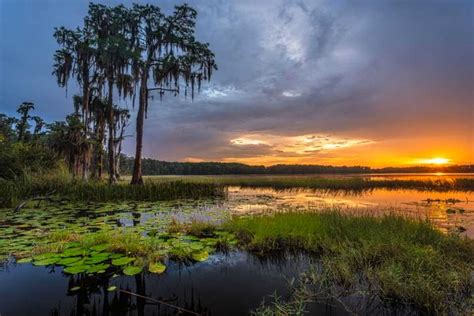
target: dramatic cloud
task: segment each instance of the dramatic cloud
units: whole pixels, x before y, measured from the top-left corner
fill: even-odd
[[[418,159],[444,158],[456,163],[474,162],[473,108],[474,58],[473,3],[469,1],[249,1],[201,0],[189,3],[198,9],[197,39],[209,42],[216,55],[219,69],[209,84],[204,85],[200,94],[193,100],[167,95],[161,102],[157,96],[152,102],[145,126],[145,156],[169,160],[199,161],[203,160],[236,161],[251,163],[320,163],[386,165],[414,163]],[[56,47],[51,35],[54,26],[76,27],[87,10],[87,4],[80,0],[69,1],[7,0],[0,4],[0,34],[2,38],[0,62],[0,110],[12,113],[16,105],[26,99],[35,101],[40,112],[45,113],[48,119],[59,119],[72,110],[70,95],[76,92],[72,84],[67,99],[50,74],[53,54]],[[127,154],[133,154],[134,138],[129,136],[125,145]],[[176,1],[160,2],[165,10],[171,10]],[[128,132],[133,137],[133,124]],[[115,1],[101,1],[105,3],[119,3]]]

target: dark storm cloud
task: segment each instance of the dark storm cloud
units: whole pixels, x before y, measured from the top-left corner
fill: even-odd
[[[473,4],[469,1],[221,1],[190,1],[199,11],[197,30],[198,39],[209,42],[216,55],[219,68],[210,84],[206,84],[194,101],[166,96],[163,101],[154,100],[145,127],[145,155],[172,160],[190,157],[217,160],[227,157],[249,157],[276,153],[272,146],[258,145],[243,148],[232,144],[230,140],[246,134],[262,134],[288,136],[324,134],[381,141],[393,137],[411,137],[414,133],[433,132],[442,119],[444,129],[466,135],[471,133],[474,69]],[[51,36],[53,27],[59,25],[70,27],[78,26],[88,7],[83,1],[49,1],[3,0],[1,5],[0,107],[11,114],[16,105],[25,99],[33,100],[49,119],[59,119],[72,109],[69,98],[56,85],[51,73],[52,55],[56,46]],[[134,140],[131,136],[126,143],[127,152],[132,153]],[[162,5],[168,11],[174,3],[166,0]],[[132,124],[129,134],[134,132]]]

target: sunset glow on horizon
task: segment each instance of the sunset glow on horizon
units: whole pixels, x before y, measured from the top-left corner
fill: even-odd
[[[200,17],[196,27],[196,36],[208,44],[215,56],[218,68],[210,82],[203,82],[201,90],[190,100],[182,94],[151,92],[143,139],[143,156],[163,161],[216,162],[235,162],[253,165],[298,164],[383,167],[474,165],[473,91],[474,45],[467,44],[474,35],[472,25],[472,1],[433,1],[429,6],[423,1],[341,1],[192,1]],[[51,74],[52,54],[59,46],[51,33],[58,24],[72,29],[81,24],[88,3],[77,4],[81,9],[55,5],[53,1],[7,1],[4,10],[0,10],[5,25],[15,25],[15,33],[3,28],[3,53],[0,57],[0,67],[7,76],[0,78],[2,112],[12,116],[16,114],[16,106],[25,100],[33,100],[37,111],[49,122],[61,120],[73,110],[72,96],[81,91],[74,87],[74,92],[66,94]],[[129,109],[132,118],[123,142],[123,153],[134,157],[136,150],[136,119],[138,108],[128,100],[117,100],[117,105]],[[164,1],[163,12],[169,12],[178,1]],[[47,7],[48,15],[35,15],[43,6]],[[35,80],[24,81],[26,72]],[[128,6],[134,1],[123,0]]]
[[[417,162],[420,164],[427,164],[438,165],[442,165],[449,164],[451,161],[451,159],[444,158],[440,157],[435,157],[433,158],[423,159],[419,159]]]
[[[252,165],[299,164],[313,165],[356,166],[366,166],[378,168],[387,167],[434,166],[442,166],[458,164],[469,164],[473,156],[461,146],[447,142],[443,149],[444,154],[436,147],[440,140],[423,140],[423,147],[416,138],[394,142],[385,140],[367,139],[360,137],[351,137],[339,135],[321,134],[309,134],[289,136],[260,133],[254,134],[245,134],[230,139],[228,145],[219,151],[227,156],[219,159],[193,156],[188,157],[183,161],[194,162],[213,161],[242,163]]]

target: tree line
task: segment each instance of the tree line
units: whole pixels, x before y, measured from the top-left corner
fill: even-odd
[[[73,146],[65,155],[71,170],[75,176],[81,176],[85,181],[90,177],[100,180],[103,176],[104,164],[108,169],[108,183],[115,183],[119,174],[122,140],[130,119],[129,111],[116,105],[121,101],[130,99],[135,107],[135,100],[138,96],[138,109],[136,118],[136,147],[131,184],[142,184],[142,155],[144,122],[148,110],[149,100],[155,96],[162,98],[165,93],[170,93],[176,96],[182,93],[186,96],[194,97],[195,91],[199,92],[202,81],[210,80],[213,71],[217,69],[213,53],[209,48],[209,44],[200,42],[195,39],[195,24],[197,12],[187,5],[176,6],[173,14],[165,15],[158,6],[134,4],[130,7],[119,6],[109,6],[91,3],[82,26],[74,29],[59,27],[55,29],[54,36],[60,48],[55,52],[53,73],[56,77],[58,85],[67,89],[70,79],[74,80],[80,88],[80,93],[74,96],[74,113],[68,116],[65,122],[59,123],[49,129],[55,135],[60,135],[68,130],[74,130],[73,140],[68,146]],[[58,142],[58,152],[66,145]],[[71,139],[64,138],[65,143]],[[106,156],[107,163],[103,164]]]
[[[96,141],[85,138],[84,127],[81,119],[82,113],[77,110],[63,121],[48,123],[42,118],[32,113],[35,109],[33,102],[25,102],[18,106],[16,117],[10,117],[0,112],[0,178],[13,179],[19,177],[26,171],[47,171],[57,166],[58,160],[64,160],[72,175],[77,178],[83,178],[83,150],[88,150],[88,146],[97,149],[95,153],[104,158],[103,167],[101,161],[93,161],[93,169],[97,172],[94,176],[99,176],[102,169],[109,169],[107,152],[98,147]],[[474,165],[430,166],[374,168],[359,166],[292,165],[255,166],[238,163],[204,162],[168,162],[147,158],[143,158],[142,163],[142,174],[147,175],[220,175],[243,174],[333,174],[396,173],[428,173],[432,172],[461,173],[474,173]],[[129,117],[128,113],[116,107],[116,118],[113,133],[115,141],[114,145],[115,163],[115,177],[119,178],[121,174],[131,175],[134,170],[135,158],[124,155],[121,151],[121,143],[124,137],[123,132]],[[75,102],[77,109],[82,100],[76,97]],[[92,134],[101,137],[102,132]],[[103,125],[99,125],[100,130],[104,130]]]
[[[355,174],[378,173],[421,173],[442,172],[451,173],[455,172],[462,173],[474,173],[474,165],[444,166],[395,167],[383,168],[374,168],[363,166],[338,166],[316,165],[287,165],[283,164],[270,166],[256,165],[249,165],[238,163],[204,162],[169,162],[146,158],[143,161],[143,175],[218,175],[253,174],[265,174],[269,175],[278,174]],[[121,162],[121,169],[124,174],[132,174],[134,158],[122,155]]]

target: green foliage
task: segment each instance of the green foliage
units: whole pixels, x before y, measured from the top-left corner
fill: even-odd
[[[209,253],[206,251],[193,251],[191,255],[192,259],[199,262],[204,261],[206,261],[209,257]]]
[[[15,130],[13,126],[18,122],[18,119],[13,117],[9,117],[6,115],[2,113],[0,113],[0,145],[4,145],[4,144],[13,142],[16,139],[17,135]]]
[[[157,263],[150,263],[148,268],[149,272],[159,274],[163,273],[166,269],[166,265],[163,264],[159,262],[155,262]]]
[[[29,174],[49,172],[60,165],[57,155],[49,148],[40,144],[16,142],[17,143],[0,143],[0,165],[2,166],[0,169],[0,181],[16,179]]]
[[[112,260],[112,265],[117,266],[127,265],[135,260],[135,258],[126,257],[122,257],[120,258],[119,258]]]
[[[133,276],[142,272],[143,270],[143,268],[139,266],[128,266],[124,268],[123,271],[124,274],[129,276]]]
[[[172,177],[147,177],[148,182],[163,182],[180,180],[185,182],[194,183],[214,183],[227,186],[258,187],[266,188],[281,189],[305,188],[319,190],[356,192],[380,188],[391,189],[395,190],[400,189],[430,190],[437,191],[448,191],[452,190],[467,191],[474,191],[474,179],[468,178],[414,180],[386,179],[376,180],[359,177],[350,177],[300,176],[282,176],[274,175],[272,176],[202,176],[182,177],[178,176]]]
[[[28,137],[27,133],[30,127],[29,121],[31,118],[30,114],[29,116],[29,111],[34,110],[34,104],[30,102],[24,102],[17,108],[17,113],[21,115],[16,125],[17,132],[19,141],[22,142],[27,141]]]
[[[180,199],[193,198],[195,199],[217,197],[223,197],[225,193],[224,187],[220,185],[212,183],[189,183],[181,181],[177,181],[158,183],[148,182],[141,186],[133,186],[126,184],[121,184],[109,185],[105,183],[96,181],[91,181],[87,182],[74,180],[68,173],[63,170],[50,174],[23,177],[15,181],[0,180],[0,189],[2,193],[0,196],[0,207],[14,207],[26,199],[38,196],[52,195],[63,199],[65,198],[74,201],[93,201],[97,202],[116,201],[150,201]]]
[[[389,301],[412,305],[421,310],[425,310],[431,313],[446,313],[450,310],[462,309],[463,301],[472,294],[470,275],[474,269],[474,240],[451,235],[444,235],[426,222],[416,221],[394,216],[387,216],[379,218],[368,216],[352,216],[332,212],[315,214],[289,213],[260,217],[237,218],[224,226],[235,233],[249,250],[266,253],[276,251],[290,251],[301,250],[316,254],[321,257],[322,270],[308,274],[307,281],[316,287],[327,287],[331,290],[342,287],[349,294],[361,290]]]
[[[86,273],[90,274],[103,273],[111,269],[116,271],[121,270],[123,274],[132,276],[141,273],[146,265],[150,273],[162,274],[166,269],[166,265],[159,261],[167,257],[182,261],[200,262],[205,261],[209,258],[209,253],[217,250],[213,248],[219,241],[219,236],[204,238],[189,235],[175,234],[163,234],[156,236],[145,236],[133,231],[111,231],[104,229],[102,231],[75,236],[76,241],[70,242],[72,233],[66,233],[57,239],[57,235],[51,236],[47,241],[48,246],[44,248],[39,247],[34,251],[49,251],[56,248],[57,252],[46,252],[32,256],[33,264],[38,266],[59,265],[64,267],[63,272],[70,274]],[[229,233],[221,232],[222,236],[233,239],[234,237]]]

